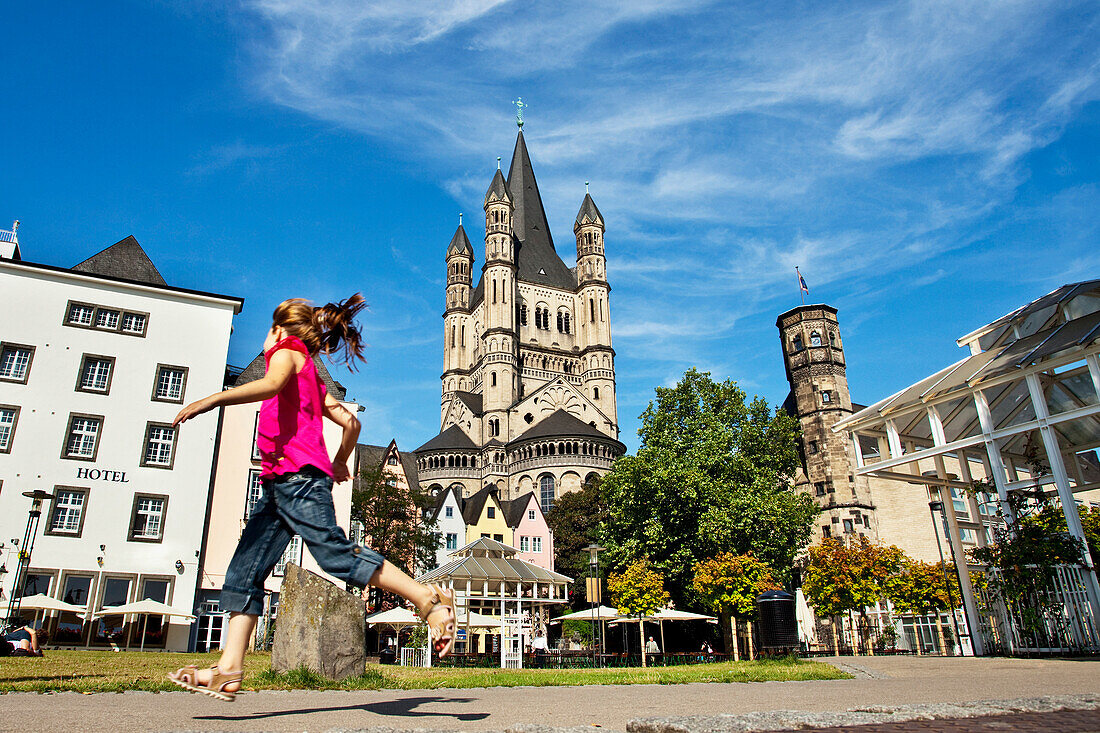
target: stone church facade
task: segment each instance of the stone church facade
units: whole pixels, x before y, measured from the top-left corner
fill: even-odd
[[[626,449],[618,439],[614,352],[611,341],[609,293],[604,248],[604,221],[591,196],[586,193],[574,224],[577,258],[575,268],[568,267],[556,252],[522,130],[517,139],[507,179],[498,167],[484,198],[484,262],[478,282],[473,286],[474,250],[461,223],[446,252],[447,275],[440,433],[416,450],[420,483],[429,490],[455,489],[467,497],[486,487],[494,487],[505,501],[533,490],[545,512],[557,497],[604,473]]]

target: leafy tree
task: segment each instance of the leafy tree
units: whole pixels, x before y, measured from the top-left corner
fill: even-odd
[[[751,620],[756,614],[756,599],[762,592],[779,588],[772,576],[771,569],[751,555],[736,555],[727,552],[695,564],[693,586],[700,600],[720,616],[724,622],[728,618],[730,623],[723,623],[723,627],[731,630],[727,648],[731,649],[735,660],[739,659],[736,628],[741,618],[749,621],[750,658],[752,637]]]
[[[636,456],[620,458],[600,483],[609,511],[602,535],[612,567],[622,567],[639,557],[647,557],[668,580],[680,606],[693,606],[693,569],[697,563],[725,552],[751,554],[772,567],[781,579],[787,578],[796,554],[809,543],[812,523],[820,511],[809,496],[795,491],[790,481],[799,463],[797,448],[798,422],[784,411],[773,411],[761,397],[747,402],[745,393],[733,381],[715,382],[708,374],[691,368],[674,388],[656,388],[657,397],[642,414],[641,447]]]
[[[802,588],[809,602],[821,614],[835,618],[849,611],[858,611],[866,619],[865,608],[886,597],[891,577],[897,574],[901,567],[904,555],[898,547],[873,544],[865,537],[861,536],[846,543],[841,538],[826,538],[820,544],[810,548]],[[833,626],[834,646],[839,649],[835,621]]]
[[[647,559],[643,558],[630,563],[621,573],[612,573],[608,580],[608,588],[621,615],[637,617],[642,651],[642,666],[647,667],[643,618],[654,613],[667,605],[670,599],[669,594],[665,589],[665,578],[652,567]]]
[[[927,563],[906,557],[902,562],[900,571],[887,580],[887,594],[897,611],[919,615],[927,615],[935,611],[936,623],[941,649],[946,649],[940,610],[952,610],[956,601],[961,599],[954,565],[946,563],[940,564]],[[918,639],[917,654],[923,653]]]
[[[362,523],[364,530],[364,542],[411,575],[416,576],[418,569],[432,567],[439,541],[434,522],[428,521],[434,504],[433,496],[419,486],[402,486],[379,465],[363,468],[354,480],[351,504],[351,520]],[[394,600],[385,598],[380,590],[372,586],[370,604],[380,611]]]
[[[574,579],[570,592],[572,604],[576,607],[585,597],[585,584],[582,580],[589,575],[589,556],[584,548],[598,540],[599,527],[607,518],[607,508],[601,493],[599,479],[583,484],[579,491],[567,492],[557,499],[547,517],[548,525],[554,534],[555,570]]]
[[[1052,536],[1062,533],[1068,533],[1067,523],[1060,504],[1049,501],[1044,503],[1038,511],[1033,514],[1022,519],[1023,524],[1034,524],[1042,528],[1046,535]],[[1082,505],[1077,507],[1078,512],[1088,547],[1094,563],[1100,562],[1100,507],[1087,507]]]

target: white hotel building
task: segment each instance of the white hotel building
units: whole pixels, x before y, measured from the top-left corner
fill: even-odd
[[[93,615],[104,608],[149,598],[186,611],[194,610],[220,416],[217,411],[198,417],[177,432],[170,423],[182,404],[222,389],[233,316],[241,310],[243,299],[168,286],[133,236],[127,238],[69,269],[23,261],[13,232],[0,232],[0,563],[0,612],[8,610],[31,501],[21,493],[41,488],[56,497],[45,503],[24,594],[44,593],[87,608],[85,614],[63,614],[49,620],[55,645],[100,646],[139,644],[142,627],[135,617]],[[186,651],[192,623],[187,619],[149,619],[144,646]]]

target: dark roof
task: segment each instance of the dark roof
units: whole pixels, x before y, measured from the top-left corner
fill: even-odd
[[[477,446],[472,441],[458,425],[453,425],[415,450],[416,453],[427,451],[451,449],[458,450],[477,450]]]
[[[388,449],[387,447],[364,444],[356,444],[357,464],[359,470],[366,468],[374,468],[380,465]]]
[[[604,221],[599,211],[590,195],[586,192],[585,196],[575,221],[576,225],[584,224],[586,219],[592,222],[596,222],[603,225]]]
[[[456,230],[448,247],[447,254],[449,255],[453,252],[461,253],[466,252],[472,259],[473,255],[473,251],[463,226],[460,224]]]
[[[486,486],[465,500],[462,510],[463,519],[468,524],[476,524],[480,517],[483,509],[491,494],[497,492],[494,486]]]
[[[318,374],[328,393],[338,400],[345,400],[346,390],[344,386],[332,378],[328,370],[319,355],[314,355],[313,361]],[[255,381],[263,377],[267,371],[263,352],[261,352],[241,372],[233,384],[235,386]]]
[[[130,235],[71,268],[75,271],[121,278],[132,281],[161,286],[167,284],[147,254],[134,237]]]
[[[415,454],[399,451],[400,459],[405,475],[410,487],[419,487],[419,481],[417,464]]]
[[[487,204],[492,200],[498,200],[511,201],[512,197],[509,193],[506,183],[500,169],[498,168],[487,191],[483,202]]]
[[[456,391],[455,396],[459,399],[473,412],[475,416],[482,416],[483,396],[480,394],[464,391]]]
[[[471,295],[470,304],[470,308],[472,309],[482,302],[484,295],[484,283],[483,278],[480,278]]]
[[[532,427],[511,442],[514,443],[530,439],[552,437],[594,437],[617,442],[591,425],[572,415],[563,409],[559,409]]]
[[[504,513],[507,524],[512,528],[517,527],[522,520],[523,514],[530,504],[531,500],[535,498],[534,491],[524,494],[517,498],[510,501],[501,501],[501,506]]]
[[[516,252],[519,280],[529,283],[546,285],[568,290],[576,290],[576,279],[556,253],[547,219],[523,135],[520,130],[517,139],[507,183],[514,204],[513,221],[514,234],[519,243]]]

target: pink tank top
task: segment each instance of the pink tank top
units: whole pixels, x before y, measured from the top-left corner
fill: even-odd
[[[297,472],[309,464],[332,477],[333,470],[324,441],[322,428],[323,412],[327,390],[318,375],[312,358],[303,342],[296,337],[290,336],[280,341],[265,353],[265,365],[269,366],[271,357],[280,349],[289,349],[303,354],[306,358],[301,370],[290,378],[279,393],[263,402],[259,414],[256,446],[261,453],[261,479]]]

